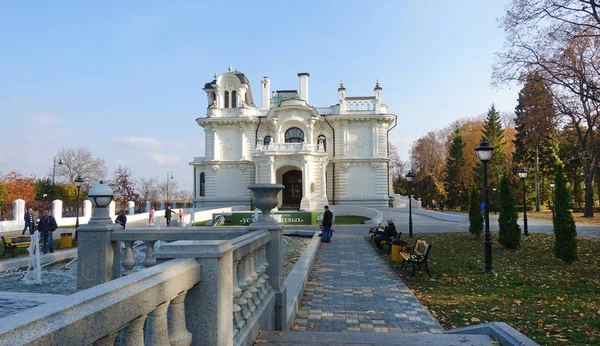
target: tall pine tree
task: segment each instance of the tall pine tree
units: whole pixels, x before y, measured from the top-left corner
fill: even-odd
[[[553,223],[555,236],[554,249],[554,254],[560,259],[568,263],[574,261],[577,257],[576,227],[575,222],[569,210],[569,203],[570,197],[567,189],[565,177],[563,173],[563,166],[559,163],[556,170],[555,177],[555,184],[554,195],[556,208]]]
[[[455,208],[461,203],[460,199],[461,193],[465,189],[464,177],[460,174],[461,168],[464,164],[463,154],[465,145],[462,137],[460,133],[460,129],[457,127],[454,132],[446,160],[446,174],[445,178],[446,200],[446,204],[448,208]]]
[[[490,145],[495,147],[492,158],[487,164],[488,178],[488,187],[491,192],[494,188],[498,188],[501,175],[507,168],[507,160],[503,151],[504,137],[504,130],[500,118],[499,112],[496,110],[494,105],[492,105],[487,114],[482,133],[482,139],[486,140]],[[491,194],[489,197],[489,209],[490,211],[498,209],[498,203],[497,194]]]
[[[542,77],[537,73],[530,73],[523,88],[519,93],[518,103],[515,109],[515,125],[516,133],[514,142],[515,146],[514,161],[522,166],[533,168],[535,173],[535,180],[536,210],[539,211],[541,202],[540,183],[550,179],[555,169],[555,162],[557,162],[558,142],[554,125],[556,117],[552,96]]]

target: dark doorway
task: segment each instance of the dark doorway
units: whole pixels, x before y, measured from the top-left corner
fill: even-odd
[[[285,187],[283,191],[282,202],[282,208],[288,208],[299,209],[302,196],[302,172],[298,170],[292,170],[283,174],[282,179],[282,183]]]

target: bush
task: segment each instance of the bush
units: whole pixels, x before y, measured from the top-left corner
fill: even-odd
[[[500,181],[499,191],[500,201],[500,212],[498,221],[499,223],[499,241],[505,248],[514,249],[520,245],[521,229],[517,222],[518,216],[514,206],[515,195],[514,190],[508,178],[508,173],[504,173]]]
[[[584,211],[584,207],[573,207],[572,210],[572,212],[583,213]],[[596,213],[600,213],[600,207],[593,207],[593,212]]]
[[[576,228],[575,222],[569,210],[569,205],[570,197],[567,188],[562,165],[558,163],[555,175],[555,187],[554,192],[555,208],[555,214],[553,221],[555,237],[554,248],[554,253],[556,257],[568,263],[574,261],[577,257]]]
[[[469,197],[469,232],[475,236],[480,237],[483,231],[483,223],[484,223],[482,211],[480,205],[481,205],[479,193],[475,187],[472,187]]]

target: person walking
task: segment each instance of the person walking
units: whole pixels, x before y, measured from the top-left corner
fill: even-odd
[[[432,199],[431,208],[433,211],[436,211],[436,203],[435,199]]]
[[[35,229],[35,217],[33,213],[33,210],[30,206],[24,216],[25,225],[23,231],[22,230],[22,235],[24,235],[26,230],[29,228],[29,234],[31,235],[34,233]]]
[[[152,207],[149,213],[149,220],[148,225],[153,225],[154,223],[154,219],[155,211],[154,207]]]
[[[179,211],[179,220],[180,224],[183,224],[183,211],[181,208]]]
[[[38,229],[41,235],[42,249],[43,254],[46,254],[49,248],[50,253],[54,253],[53,244],[53,240],[52,233],[58,228],[55,218],[50,214],[50,210],[46,209],[44,212],[44,217],[39,221],[38,225]]]
[[[440,208],[440,212],[444,212],[444,204],[443,200],[440,200],[439,206]]]
[[[116,217],[115,223],[120,224],[124,230],[126,228],[127,218],[123,210],[121,210],[118,214],[117,219]]]
[[[171,220],[172,214],[177,214],[171,208],[168,204],[165,210],[165,215],[167,227],[170,227]]]
[[[322,241],[325,242],[330,242],[331,236],[331,230],[333,218],[333,214],[329,209],[328,205],[324,206],[325,211],[323,216],[322,225],[321,223],[322,229],[323,238]]]

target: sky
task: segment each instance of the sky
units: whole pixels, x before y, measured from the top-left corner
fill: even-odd
[[[337,89],[342,78],[348,96],[372,96],[377,77],[383,89],[382,100],[398,118],[398,125],[389,134],[403,160],[408,160],[411,143],[430,131],[442,129],[458,119],[478,116],[486,112],[493,103],[500,112],[513,112],[519,88],[493,89],[490,79],[495,53],[503,48],[504,33],[497,23],[509,0],[411,1],[406,0],[340,1],[202,1],[198,0],[130,1],[24,1],[0,1],[0,175],[15,169],[25,175],[47,176],[52,168],[53,158],[61,148],[89,148],[94,156],[105,160],[110,175],[120,165],[128,166],[136,178],[156,177],[163,182],[170,172],[181,188],[192,191],[193,178],[190,163],[195,156],[204,156],[204,131],[194,120],[206,115],[207,99],[202,87],[215,73],[222,74],[230,66],[246,74],[253,88],[256,102],[260,103],[260,83],[263,75],[271,79],[271,89],[299,89],[297,72],[309,72],[309,103],[319,108],[338,103]]]

